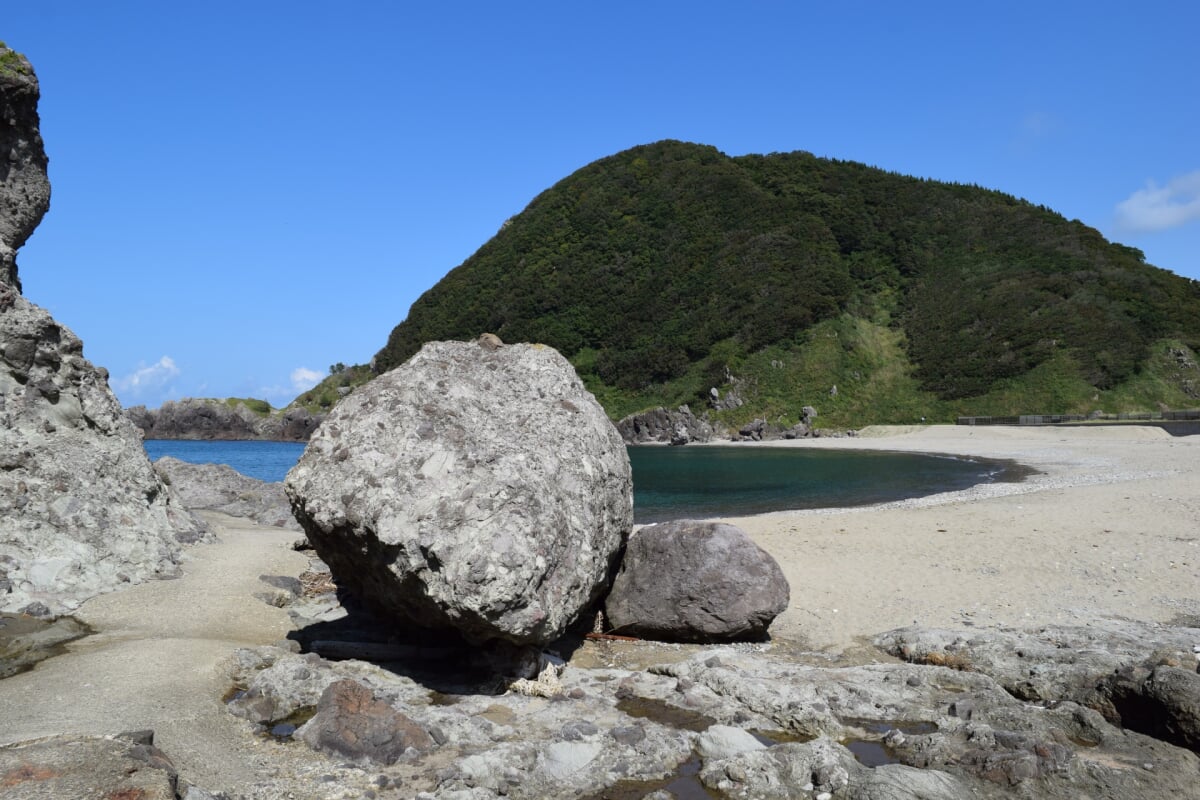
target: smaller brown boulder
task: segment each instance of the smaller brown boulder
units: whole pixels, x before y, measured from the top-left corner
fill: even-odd
[[[681,520],[645,527],[631,535],[626,552],[605,608],[608,623],[616,633],[665,641],[688,642],[724,642],[763,639],[772,620],[787,607],[791,590],[777,562],[738,528],[728,524],[687,520]]]
[[[430,735],[413,720],[376,697],[369,688],[353,680],[345,679],[332,684],[323,692],[312,719],[297,732],[297,736],[315,750],[332,753],[355,760],[364,760],[382,764],[393,764],[410,748],[423,752],[433,748],[434,742]]]

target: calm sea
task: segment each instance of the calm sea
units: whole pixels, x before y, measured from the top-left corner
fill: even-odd
[[[305,448],[305,443],[248,441],[190,440],[146,440],[144,444],[148,455],[152,461],[164,456],[170,456],[186,462],[201,464],[209,463],[226,464],[245,475],[269,482],[282,482],[287,473],[298,461]]]
[[[737,516],[778,510],[867,505],[957,490],[1004,478],[1005,464],[920,454],[751,447],[629,447],[634,478],[635,520],[640,523],[687,517]],[[242,473],[266,481],[281,481],[303,452],[304,444],[272,442],[147,440],[145,446],[151,460],[167,455],[192,463],[225,463]]]

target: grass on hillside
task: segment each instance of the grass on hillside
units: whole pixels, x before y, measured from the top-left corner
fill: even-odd
[[[353,365],[340,370],[328,376],[316,386],[298,396],[290,405],[302,407],[314,414],[327,413],[349,390],[369,382],[375,375],[368,365]]]
[[[274,410],[268,401],[255,398],[241,398],[231,397],[224,400],[225,404],[231,407],[235,407],[240,404],[244,406],[254,413],[261,417],[269,416]]]
[[[750,355],[739,354],[730,342],[716,349],[728,355],[722,363],[694,365],[682,378],[634,393],[605,385],[591,370],[586,354],[574,363],[588,387],[614,419],[659,406],[672,408],[688,402],[696,414],[704,412],[701,401],[715,385],[723,395],[733,389],[742,397],[745,405],[727,411],[708,411],[711,418],[733,429],[757,417],[789,426],[800,420],[804,405],[818,410],[817,427],[829,429],[854,428],[870,424],[952,423],[958,416],[993,416],[1046,413],[1088,414],[1094,411],[1128,413],[1200,407],[1200,367],[1195,352],[1178,340],[1161,340],[1153,345],[1150,359],[1130,379],[1106,391],[1097,390],[1080,377],[1080,371],[1068,353],[1060,353],[1021,376],[1000,382],[990,391],[978,397],[944,400],[921,388],[906,353],[903,330],[846,314],[813,327],[788,344],[776,344]],[[735,378],[734,384],[711,379],[726,367]]]

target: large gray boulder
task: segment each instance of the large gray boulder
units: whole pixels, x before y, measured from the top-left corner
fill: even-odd
[[[537,345],[503,345],[494,337],[484,337],[477,343],[431,342],[406,363],[354,392],[331,411],[284,484],[297,518],[339,584],[352,590],[369,606],[405,626],[456,631],[473,640],[501,639],[517,644],[541,644],[559,637],[606,587],[614,558],[632,526],[631,474],[627,454],[616,430],[565,359],[551,348]]]
[[[772,620],[788,606],[790,588],[777,562],[738,528],[728,524],[687,520],[680,520],[641,528],[631,536],[622,564],[604,608],[608,623],[616,633],[666,641],[699,642],[722,642],[763,639]]]
[[[16,283],[15,252],[47,209],[49,193],[36,113],[37,83],[27,62],[0,46],[0,152],[8,155],[7,167],[0,166],[0,611],[21,611],[46,615],[73,609],[90,596],[153,577],[175,574],[180,544],[204,537],[204,526],[172,500],[169,492],[154,472],[142,446],[140,434],[124,416],[107,383],[107,375],[82,357],[82,343],[71,331],[22,296]]]

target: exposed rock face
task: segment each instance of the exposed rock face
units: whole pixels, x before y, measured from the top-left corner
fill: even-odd
[[[250,519],[262,525],[300,529],[293,516],[281,483],[269,483],[243,475],[225,464],[193,464],[170,457],[162,457],[154,462],[154,469],[163,482],[169,485],[181,504],[189,510],[207,510]]]
[[[38,112],[39,86],[31,64],[23,57],[0,43],[0,188],[0,282],[20,291],[15,252],[22,246],[39,223],[49,207],[50,187],[47,175],[47,158],[40,133]]]
[[[565,359],[552,349],[534,345],[502,345],[493,337],[474,343],[429,343],[407,363],[354,392],[331,412],[284,483],[298,520],[336,579],[374,609],[410,627],[453,630],[475,640],[500,639],[519,644],[545,643],[559,637],[606,586],[613,560],[632,525],[631,471],[618,433]]]
[[[834,668],[799,663],[778,652],[742,647],[708,647],[686,658],[640,671],[567,665],[554,701],[459,684],[451,696],[438,697],[407,674],[354,661],[330,662],[268,648],[239,652],[240,667],[259,671],[236,678],[272,704],[230,704],[235,713],[265,725],[309,706],[336,687],[380,719],[399,716],[428,753],[422,757],[379,758],[374,769],[412,796],[491,798],[668,797],[713,795],[744,798],[815,798],[943,800],[1010,798],[1149,800],[1195,796],[1200,759],[1185,749],[1108,723],[1099,713],[1077,703],[1031,704],[1013,697],[988,675],[929,665],[893,663]],[[387,735],[369,738],[387,748]],[[315,718],[296,737],[312,745],[305,733]]]
[[[667,443],[679,445],[691,442],[707,442],[713,438],[713,429],[707,422],[696,417],[686,404],[674,411],[661,407],[625,417],[617,423],[617,430],[627,444],[640,444],[656,442]]]
[[[166,754],[152,745],[123,737],[62,735],[0,748],[0,793],[8,800],[41,800],[45,798],[107,798],[113,800],[176,800],[182,787],[173,764]]]
[[[1196,662],[1191,648],[1200,644],[1200,629],[1148,625],[1124,620],[1102,619],[1085,626],[1045,626],[1035,631],[1017,630],[966,631],[918,627],[903,628],[879,634],[873,642],[887,653],[910,661],[979,671],[990,675],[1015,697],[1034,702],[1049,702],[1067,699],[1089,705],[1102,705],[1098,692],[1107,678],[1140,665],[1154,655],[1177,663]]]
[[[779,565],[736,526],[720,523],[680,520],[641,528],[630,537],[624,559],[605,604],[606,620],[616,633],[668,641],[697,642],[723,642],[763,638],[772,620],[786,609],[791,591]]]
[[[388,764],[394,763],[409,750],[418,753],[431,749],[434,743],[429,734],[408,716],[394,709],[385,701],[375,697],[371,690],[354,680],[344,679],[332,684],[325,690],[316,706],[316,714],[298,732],[301,739],[314,749],[360,761]]]
[[[107,384],[107,375],[83,358],[81,340],[19,294],[14,284],[0,282],[0,610],[35,609],[44,614],[70,610],[88,597],[125,584],[175,572],[180,542],[195,541],[206,533],[202,524],[173,501],[146,458],[139,434],[123,415]],[[0,157],[0,267],[5,277],[15,279],[14,254],[47,208],[48,194],[36,114],[37,84],[23,59],[13,60],[0,48],[0,136],[9,160]]]
[[[142,430],[146,439],[307,441],[325,416],[314,415],[303,408],[290,408],[267,414],[260,414],[240,402],[230,404],[223,400],[203,398],[187,398],[179,401],[167,401],[158,409],[151,410],[143,406],[133,406],[125,412],[131,421]]]
[[[805,438],[815,434],[806,421],[802,421],[789,428],[775,423],[770,423],[763,419],[756,419],[744,425],[730,438],[734,441],[767,441],[771,440]]]

